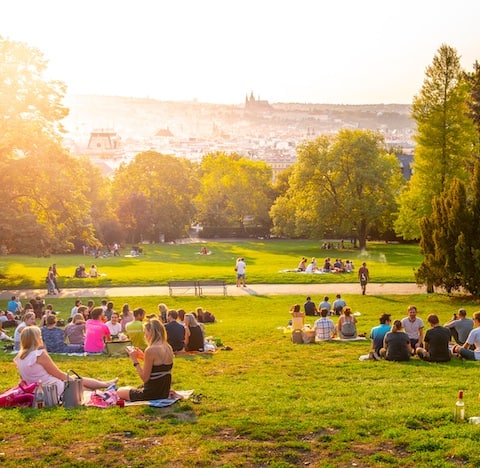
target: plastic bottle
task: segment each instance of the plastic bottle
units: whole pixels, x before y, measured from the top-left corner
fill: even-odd
[[[458,399],[455,404],[454,421],[455,422],[457,423],[464,422],[465,418],[465,405],[463,399],[463,391],[459,391],[458,395]]]
[[[35,392],[35,396],[34,405],[36,409],[43,409],[45,406],[45,395],[43,387],[42,382],[43,381],[39,380]]]

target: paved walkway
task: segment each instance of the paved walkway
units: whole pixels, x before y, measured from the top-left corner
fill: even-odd
[[[241,296],[288,295],[317,296],[339,294],[360,294],[360,286],[356,283],[343,283],[339,284],[260,284],[248,285],[244,288],[238,288],[234,285],[227,285],[227,296]],[[9,300],[13,294],[23,300],[38,296],[46,298],[51,297],[69,298],[84,297],[115,297],[138,296],[169,296],[168,286],[127,287],[83,288],[76,288],[62,289],[60,294],[53,296],[47,296],[45,289],[15,290],[0,290],[0,300]],[[405,295],[426,293],[425,287],[420,287],[413,283],[370,283],[367,287],[367,295]],[[222,291],[213,289],[208,291],[207,296],[220,295]],[[178,293],[179,297],[188,294]],[[193,295],[193,291],[188,293]]]

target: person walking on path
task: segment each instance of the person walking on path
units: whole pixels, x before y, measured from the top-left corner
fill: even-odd
[[[238,258],[236,263],[235,270],[237,274],[237,278],[236,283],[237,287],[240,287],[240,285],[243,285],[243,287],[246,287],[246,264],[244,260],[244,258]]]
[[[367,267],[365,262],[363,262],[361,267],[359,268],[358,273],[358,278],[360,282],[362,292],[362,296],[366,294],[366,287],[368,282],[370,278],[369,275],[369,271]]]

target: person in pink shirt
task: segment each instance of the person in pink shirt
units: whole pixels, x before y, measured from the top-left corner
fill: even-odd
[[[105,351],[105,342],[111,340],[111,335],[108,327],[103,321],[104,315],[104,311],[102,307],[95,307],[91,312],[91,318],[86,321],[86,331],[84,347],[85,352],[94,353],[100,353]]]

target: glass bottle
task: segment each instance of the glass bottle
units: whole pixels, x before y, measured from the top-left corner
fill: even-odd
[[[464,422],[465,418],[465,405],[463,399],[463,391],[459,391],[458,395],[458,399],[455,404],[454,421],[454,422],[458,423],[460,422]]]
[[[42,383],[41,379],[40,381],[39,379],[35,392],[34,407],[37,409],[41,409],[45,407],[45,395]]]

